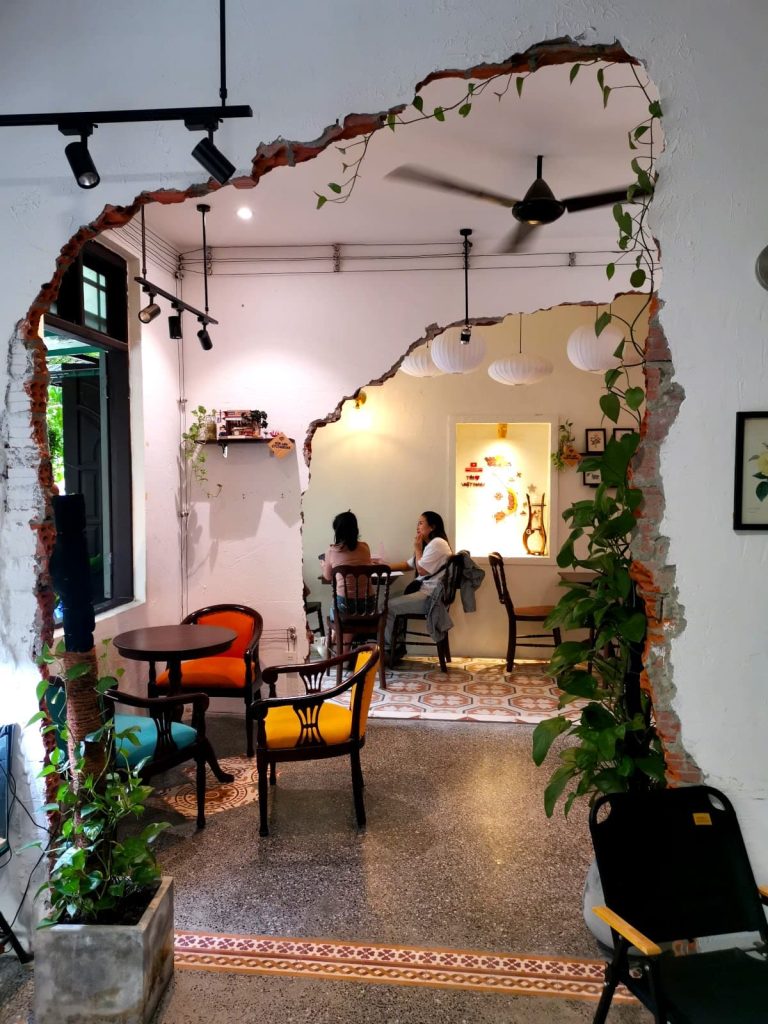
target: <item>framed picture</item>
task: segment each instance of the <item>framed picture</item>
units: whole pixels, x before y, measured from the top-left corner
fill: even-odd
[[[634,433],[634,428],[628,427],[613,427],[613,438],[616,440],[620,440],[626,435]]]
[[[768,530],[768,412],[738,412],[736,426],[734,509],[733,529],[738,530]]]
[[[599,486],[601,482],[600,471],[593,471],[582,472],[583,481],[584,485],[595,488]]]
[[[587,428],[585,432],[585,449],[586,453],[601,453],[605,451],[606,441],[606,432],[605,428]]]

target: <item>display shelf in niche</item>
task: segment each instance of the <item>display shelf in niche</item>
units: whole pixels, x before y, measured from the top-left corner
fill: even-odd
[[[229,445],[261,444],[271,446],[270,451],[279,457],[286,454],[294,448],[296,440],[281,435],[277,437],[265,437],[243,436],[221,437],[214,439],[207,439],[201,443],[209,445],[218,445],[221,449],[224,457],[227,457]],[[275,449],[275,442],[289,442],[287,446]]]

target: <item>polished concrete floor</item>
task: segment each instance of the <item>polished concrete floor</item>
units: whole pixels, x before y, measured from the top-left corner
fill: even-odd
[[[347,759],[284,765],[270,797],[270,837],[259,839],[257,803],[210,816],[203,833],[178,817],[162,839],[161,861],[176,886],[176,928],[217,933],[317,938],[529,954],[595,958],[597,949],[582,920],[581,891],[591,852],[584,808],[576,807],[566,822],[559,811],[548,821],[541,799],[548,771],[536,769],[530,760],[531,726],[377,721],[371,723],[363,760],[368,828],[363,834],[355,829]],[[595,1005],[576,1001],[294,977],[268,977],[179,971],[156,1017],[157,1024],[263,1020],[330,1022],[563,1022],[591,1020]],[[31,984],[0,958],[0,983],[12,992],[2,1024],[33,1021],[27,1010]],[[212,717],[208,733],[221,757],[244,753],[243,727],[239,717]],[[609,1019],[630,1024],[648,1019],[639,1007],[615,1007]]]

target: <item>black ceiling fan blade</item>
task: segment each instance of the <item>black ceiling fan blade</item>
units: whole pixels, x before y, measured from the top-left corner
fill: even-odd
[[[472,184],[448,177],[411,165],[403,165],[390,172],[385,177],[417,185],[457,193],[511,208],[518,200],[514,198],[502,195]]]
[[[531,232],[535,230],[539,225],[521,222],[504,238],[499,249],[500,253],[513,253],[518,251]]]
[[[627,202],[627,187],[623,189],[572,197],[560,200],[568,212],[575,212],[618,203]]]

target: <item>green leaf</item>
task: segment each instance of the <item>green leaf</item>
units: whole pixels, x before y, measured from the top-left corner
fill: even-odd
[[[609,280],[614,276],[616,267],[614,262],[607,264],[605,269],[606,275]]]
[[[604,68],[598,68],[596,76],[597,82],[601,90],[605,89],[604,88]]]
[[[606,372],[604,378],[605,384],[607,388],[611,388],[619,378],[621,374],[620,369],[614,368]]]
[[[562,794],[568,782],[579,769],[567,765],[559,768],[553,773],[545,790],[544,799],[545,812],[547,817],[551,817],[557,801]]]
[[[68,668],[65,673],[65,678],[69,681],[80,678],[88,674],[91,670],[91,665],[88,663],[80,663]]]
[[[532,755],[535,765],[540,766],[546,757],[552,744],[557,737],[571,728],[572,724],[569,720],[563,717],[558,717],[541,721],[533,731],[532,741],[533,745]]]
[[[436,106],[433,111],[433,115],[436,120],[440,122],[445,122],[445,114],[444,109],[440,106]]]
[[[396,121],[395,114],[390,112],[387,117],[387,125],[394,133],[395,129],[395,125]]]
[[[649,125],[639,125],[634,131],[634,136],[635,140],[639,140],[643,135],[647,133],[649,129]]]
[[[618,630],[621,636],[628,640],[638,642],[644,638],[647,624],[646,615],[642,612],[635,612],[624,622],[618,624]]]
[[[636,150],[637,148],[632,138],[632,133],[628,131],[628,145],[631,150]]]
[[[316,209],[320,209],[327,201],[327,197],[324,196],[316,192],[317,200]]]
[[[472,108],[472,104],[467,102],[458,108],[458,114],[462,117],[467,117],[470,112]]]
[[[524,81],[524,77],[516,77],[516,88],[518,96],[520,97],[522,93]]]
[[[633,387],[626,390],[625,395],[625,401],[629,409],[636,410],[641,406],[644,400],[645,396],[644,390],[639,387]]]
[[[581,64],[576,63],[572,67],[570,71],[569,78],[569,82],[572,83],[575,79],[580,69]]]
[[[424,103],[423,98],[419,95],[415,96],[412,104],[417,111],[423,114],[423,109]]]
[[[605,312],[596,319],[595,326],[595,335],[599,336],[606,327],[610,324],[612,317],[610,312]]]
[[[756,488],[756,496],[758,500],[763,501],[768,495],[768,480],[764,480],[758,484]]]
[[[662,118],[662,109],[658,101],[653,101],[649,106],[649,112],[652,117],[658,118]]]
[[[602,394],[599,400],[600,407],[605,416],[614,423],[617,423],[620,413],[620,401],[617,395],[613,393]]]
[[[630,276],[630,284],[635,288],[640,288],[646,282],[646,272],[642,269],[635,269]]]
[[[611,87],[605,86],[603,90],[603,102],[604,108],[607,107],[608,100],[611,92]]]
[[[333,182],[328,183],[328,188],[336,194],[340,194],[342,190],[342,186],[340,184]]]

